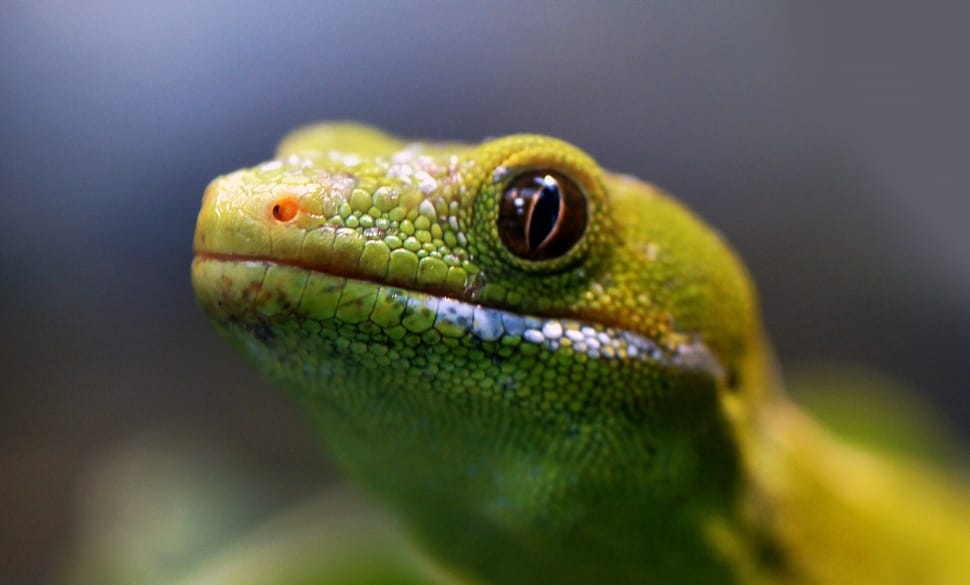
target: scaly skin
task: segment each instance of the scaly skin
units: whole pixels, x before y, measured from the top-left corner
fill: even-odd
[[[198,221],[192,276],[198,300],[217,329],[301,401],[342,466],[392,510],[427,551],[455,576],[480,583],[970,583],[970,500],[965,489],[919,462],[890,462],[839,443],[798,412],[783,396],[759,321],[756,294],[742,265],[718,235],[668,196],[635,178],[604,172],[588,155],[561,140],[535,135],[509,136],[477,145],[406,143],[362,125],[332,124],[305,128],[285,138],[274,161],[217,178],[207,189]],[[503,193],[520,174],[540,168],[573,181],[586,201],[587,223],[573,245],[545,259],[523,259],[505,244],[499,214]]]

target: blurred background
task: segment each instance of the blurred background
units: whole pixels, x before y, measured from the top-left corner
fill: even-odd
[[[318,119],[358,119],[407,136],[469,140],[519,131],[549,133],[577,143],[607,167],[649,179],[676,194],[724,233],[747,261],[761,291],[766,322],[786,369],[832,362],[879,372],[929,401],[964,444],[970,444],[970,398],[966,395],[970,328],[970,194],[966,183],[970,149],[968,9],[931,3],[649,2],[596,6],[577,3],[289,2],[283,4],[173,1],[152,4],[112,1],[75,3],[35,0],[0,5],[0,419],[0,582],[44,583],[82,532],[88,515],[111,509],[90,487],[112,473],[161,486],[226,469],[253,478],[242,496],[215,482],[216,500],[231,508],[229,493],[281,509],[317,490],[333,475],[313,434],[284,394],[271,388],[213,333],[194,305],[189,280],[192,232],[202,190],[213,176],[269,158],[283,132]],[[130,444],[164,452],[173,441],[205,463],[200,470],[140,475],[137,456],[124,458]]]

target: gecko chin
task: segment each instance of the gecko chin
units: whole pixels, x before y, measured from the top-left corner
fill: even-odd
[[[346,350],[375,358],[380,362],[410,357],[420,346],[464,347],[489,354],[491,358],[510,357],[515,352],[533,355],[565,351],[582,357],[577,363],[593,361],[614,362],[639,362],[665,369],[675,369],[721,379],[724,372],[713,353],[699,340],[681,344],[671,349],[630,331],[572,319],[524,315],[441,296],[329,273],[302,265],[262,258],[198,253],[193,261],[192,280],[200,305],[217,325],[235,327],[259,344],[279,343],[279,338],[305,343],[312,338],[327,340],[329,331],[352,335],[319,356],[339,354]]]

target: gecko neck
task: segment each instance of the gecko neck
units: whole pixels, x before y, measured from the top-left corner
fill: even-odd
[[[941,474],[922,463],[893,461],[879,454],[863,450],[837,439],[832,433],[808,417],[779,390],[766,396],[744,440],[749,487],[742,501],[742,517],[755,529],[766,546],[761,565],[792,583],[820,583],[873,582],[889,584],[951,582],[939,579],[942,574],[962,575],[970,566],[970,543],[958,537],[970,512],[965,493],[946,483]]]

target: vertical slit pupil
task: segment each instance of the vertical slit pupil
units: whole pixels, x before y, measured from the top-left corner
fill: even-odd
[[[558,183],[552,176],[546,175],[542,177],[536,177],[535,181],[540,187],[535,195],[536,199],[528,221],[528,245],[530,249],[536,250],[553,235],[553,231],[557,223],[561,209],[561,195]]]
[[[533,261],[551,260],[562,256],[580,241],[587,228],[588,218],[588,205],[585,193],[573,180],[553,169],[537,169],[523,172],[508,183],[502,194],[496,223],[502,242],[509,252],[520,258]]]

